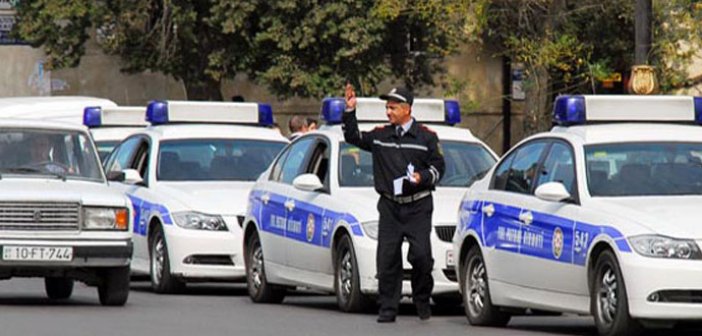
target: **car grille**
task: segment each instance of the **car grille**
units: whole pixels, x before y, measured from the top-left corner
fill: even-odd
[[[456,227],[455,225],[448,225],[444,226],[435,226],[435,230],[437,235],[440,240],[447,242],[452,242],[453,237]]]
[[[30,230],[35,231],[48,230],[52,231],[63,230],[76,230],[79,228],[80,214],[80,203],[26,202],[0,202],[0,230]]]

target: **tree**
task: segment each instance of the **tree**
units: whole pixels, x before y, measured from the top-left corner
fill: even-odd
[[[376,93],[376,85],[388,76],[400,79],[409,87],[433,84],[435,72],[441,71],[441,59],[455,51],[463,36],[459,31],[464,11],[454,9],[462,2],[443,0],[422,1],[376,0],[323,1],[317,0],[280,0],[276,1],[255,1],[260,13],[260,26],[254,38],[257,52],[256,65],[248,69],[248,76],[267,86],[274,93],[283,97],[296,96],[320,98],[339,91],[347,79],[353,81],[363,95]],[[237,19],[236,15],[242,4],[232,4],[219,12],[219,19],[225,27]]]
[[[442,71],[441,60],[454,51],[463,36],[460,31],[465,10],[458,10],[466,1],[434,0],[359,0],[337,1],[310,0],[244,1],[214,0],[113,0],[36,0],[19,2],[17,29],[19,36],[36,47],[43,47],[47,54],[47,67],[54,68],[76,66],[84,52],[84,44],[94,30],[97,43],[108,53],[121,56],[124,71],[136,73],[148,70],[161,72],[183,81],[189,99],[221,100],[220,86],[223,79],[232,78],[241,72],[266,86],[274,93],[282,97],[298,96],[319,98],[339,90],[347,78],[356,83],[363,94],[375,93],[377,84],[389,75],[401,79],[410,87],[433,83],[436,73]]]
[[[555,96],[562,93],[597,93],[599,80],[609,76],[614,72],[626,72],[633,63],[634,37],[634,2],[629,0],[471,0],[467,13],[470,18],[467,29],[469,40],[499,45],[500,54],[526,66],[527,91],[525,132],[529,134],[549,128],[551,122],[550,107]],[[661,88],[666,91],[692,84],[688,79],[686,71],[693,55],[700,45],[700,8],[691,0],[655,1],[654,12],[654,34],[650,62],[659,69]]]
[[[158,71],[183,81],[189,99],[210,100],[222,100],[220,87],[223,79],[234,77],[238,71],[244,69],[251,58],[252,42],[250,38],[252,33],[248,28],[256,25],[250,23],[256,21],[255,8],[241,6],[247,10],[237,14],[240,20],[232,21],[225,31],[213,17],[227,1],[216,2],[205,0],[156,0],[134,1],[125,0],[105,1],[83,0],[37,0],[19,2],[17,8],[18,17],[17,32],[20,37],[36,47],[43,47],[47,55],[47,67],[54,68],[77,66],[84,51],[84,45],[89,36],[88,32],[95,30],[97,43],[108,53],[121,56],[124,72],[137,73],[146,70]]]

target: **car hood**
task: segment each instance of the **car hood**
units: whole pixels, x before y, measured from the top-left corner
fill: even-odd
[[[125,196],[121,193],[111,189],[104,183],[68,179],[64,181],[60,179],[28,178],[17,178],[3,177],[0,181],[0,201],[23,202],[23,201],[36,202],[78,202],[85,206],[109,206],[124,207],[128,204]]]
[[[600,209],[613,215],[636,223],[656,233],[676,237],[702,238],[702,222],[699,218],[700,206],[702,202],[702,196],[668,196],[664,197],[620,197],[604,198],[595,202],[594,207]]]
[[[176,207],[171,204],[164,204],[172,211],[191,210],[208,214],[231,215],[240,215],[245,213],[247,204],[248,193],[253,186],[254,182],[237,182],[218,181],[214,182],[159,182],[159,193],[165,193],[170,198],[180,204]]]
[[[462,198],[466,191],[466,188],[439,187],[433,194],[433,198],[434,208],[432,220],[434,225],[457,225],[458,211]]]

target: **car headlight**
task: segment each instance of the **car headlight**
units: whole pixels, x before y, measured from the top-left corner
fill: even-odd
[[[92,207],[85,207],[83,210],[83,230],[117,230],[124,231],[128,230],[129,222],[129,214],[126,208],[93,207]]]
[[[628,238],[635,251],[640,254],[647,257],[663,258],[680,259],[702,259],[702,254],[696,243],[692,240],[682,239],[678,239],[657,235],[641,235]]]
[[[201,230],[216,231],[227,231],[226,225],[222,217],[217,215],[211,215],[195,212],[177,212],[172,215],[177,226],[187,229]]]
[[[378,221],[367,221],[369,222],[365,222],[361,223],[364,231],[368,237],[372,239],[377,240],[378,236]]]

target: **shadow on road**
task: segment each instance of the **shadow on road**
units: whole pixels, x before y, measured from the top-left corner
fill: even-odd
[[[187,284],[186,288],[181,292],[174,294],[169,295],[181,295],[204,296],[244,296],[248,295],[246,285],[242,283],[208,283],[206,284]],[[154,293],[149,282],[135,282],[133,281],[130,286],[130,290],[137,292],[147,292]]]

